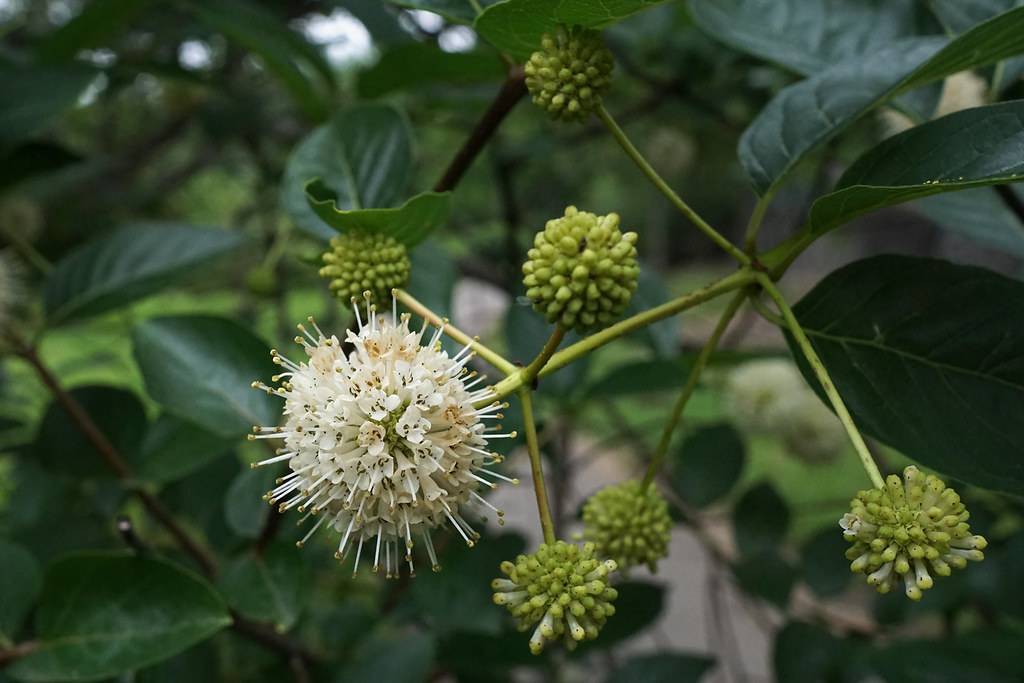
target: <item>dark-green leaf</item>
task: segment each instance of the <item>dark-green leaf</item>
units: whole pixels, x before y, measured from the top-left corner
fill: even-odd
[[[229,604],[245,616],[260,621],[269,621],[282,632],[291,628],[296,622],[303,608],[309,583],[303,557],[292,543],[279,542],[259,553],[248,552],[240,556],[228,565],[218,581],[218,586]]]
[[[725,496],[735,485],[741,475],[745,459],[745,446],[739,433],[727,423],[699,428],[685,440],[672,466],[672,487],[683,500],[698,507],[705,507]]]
[[[539,49],[542,34],[556,29],[559,24],[584,26],[590,28],[604,28],[644,9],[659,4],[665,0],[605,0],[599,3],[588,0],[562,0],[558,3],[547,0],[504,0],[487,8],[476,20],[475,29],[488,42],[519,60],[525,60],[534,51]]]
[[[806,155],[842,131],[863,115],[892,97],[966,69],[987,65],[1024,52],[1024,6],[997,16],[950,41],[940,38],[916,38],[902,40],[856,59],[840,63],[783,90],[774,98],[743,134],[739,147],[739,159],[761,195],[771,192]]]
[[[819,235],[872,210],[931,195],[974,187],[1024,181],[1024,101],[1014,101],[961,111],[918,126],[884,141],[860,157],[843,175],[834,191],[816,200],[811,213],[812,230]]]
[[[13,641],[28,611],[39,594],[42,587],[42,574],[38,563],[34,556],[21,546],[0,539],[0,564],[3,568],[4,580],[0,582],[0,641]]]
[[[417,88],[438,84],[465,85],[500,81],[505,75],[503,64],[492,51],[488,55],[477,52],[465,53],[445,52],[436,45],[418,42],[409,42],[395,47],[385,52],[376,64],[359,75],[359,91],[361,96],[368,98],[379,97],[397,90]]]
[[[769,483],[761,483],[746,491],[735,506],[733,522],[737,546],[743,556],[753,556],[776,551],[785,538],[789,523],[790,513],[786,503]]]
[[[411,173],[412,146],[411,133],[404,117],[393,107],[382,105],[360,105],[340,112],[329,122],[316,128],[295,147],[287,163],[281,189],[281,204],[298,227],[315,236],[327,239],[337,233],[317,215],[307,202],[306,186],[317,178],[334,197],[339,210],[392,207],[403,195]]]
[[[52,565],[46,575],[42,601],[36,618],[38,649],[12,665],[8,672],[17,679],[29,681],[87,681],[109,677],[163,660],[212,635],[231,623],[226,607],[209,584],[194,574],[166,561],[114,553],[84,553],[65,558]]]
[[[134,353],[150,395],[170,412],[199,425],[214,434],[229,438],[242,436],[255,425],[275,425],[280,417],[280,401],[250,386],[253,381],[259,379],[267,381],[277,367],[270,360],[268,347],[257,337],[239,324],[227,319],[207,316],[177,316],[151,319],[142,322],[133,329]]]
[[[605,683],[697,683],[715,664],[715,660],[709,656],[671,652],[658,652],[660,653],[635,656],[628,660],[607,679]]]
[[[123,227],[105,237],[89,242],[60,261],[47,278],[44,293],[45,308],[50,322],[56,323],[104,312],[142,298],[173,282],[194,269],[209,264],[239,247],[243,240],[237,233],[214,229],[204,229],[170,223],[141,223]]]
[[[386,234],[409,247],[415,246],[446,220],[450,210],[450,193],[424,192],[413,197],[398,208],[339,209],[339,197],[317,179],[306,187],[306,197],[310,207],[323,222],[338,232],[355,231]]]
[[[236,443],[235,439],[227,439],[204,429],[193,423],[169,414],[160,415],[149,427],[142,442],[138,463],[137,474],[141,479],[162,484],[177,480],[205,466],[213,460],[226,454]]]
[[[96,76],[96,70],[77,64],[67,64],[48,66],[17,66],[0,64],[0,93],[4,94],[0,102],[0,150],[16,141],[29,136],[43,129],[57,117],[75,104],[80,96]]]
[[[977,267],[955,265],[944,261],[901,256],[881,256],[852,263],[828,276],[793,308],[861,429],[927,466],[975,485],[1016,493],[1024,492],[1024,422],[1021,418],[1024,401],[1024,283]],[[807,366],[800,367],[810,379]]]

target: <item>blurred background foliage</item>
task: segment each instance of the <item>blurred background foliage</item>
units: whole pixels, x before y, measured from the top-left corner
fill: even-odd
[[[514,108],[456,186],[445,173],[509,75],[503,55],[472,30],[473,2],[346,0],[0,0],[0,238],[16,256],[26,289],[9,324],[22,337],[39,335],[38,357],[107,436],[132,473],[118,478],[29,363],[8,356],[0,374],[0,653],[40,640],[52,648],[0,671],[0,680],[422,681],[426,680],[791,681],[1021,681],[1019,580],[1024,562],[1020,499],[967,489],[974,525],[994,542],[986,563],[939,583],[920,605],[874,592],[850,578],[836,521],[866,479],[841,439],[807,454],[805,437],[743,427],[730,392],[738,366],[784,355],[783,337],[749,311],[741,315],[690,407],[662,484],[681,526],[658,576],[636,569],[621,586],[618,612],[597,641],[570,655],[555,650],[533,658],[486,586],[501,562],[537,542],[528,490],[503,492],[510,525],[490,528],[474,550],[450,543],[443,551],[444,572],[390,582],[337,567],[325,542],[298,553],[294,525],[259,501],[275,473],[247,468],[260,449],[239,439],[251,423],[273,423],[276,406],[246,393],[249,380],[269,375],[267,349],[288,344],[296,322],[313,313],[325,329],[343,330],[349,319],[316,273],[328,228],[305,205],[304,183],[333,172],[332,145],[377,144],[352,164],[361,175],[354,208],[394,208],[388,218],[435,229],[413,252],[412,294],[521,362],[531,359],[549,332],[522,301],[519,266],[534,233],[571,203],[599,214],[614,211],[640,236],[643,277],[633,311],[653,306],[732,268],[640,176],[597,122],[557,127],[526,102]],[[712,3],[658,3],[604,31],[616,59],[615,84],[606,102],[665,178],[725,235],[739,241],[756,198],[736,160],[736,139],[779,89],[835,60],[904,36],[959,32],[1013,3],[858,2],[836,25],[817,26],[827,2],[788,3],[797,21],[788,50],[715,40]],[[560,529],[576,529],[579,503],[595,488],[638,472],[651,452],[685,371],[722,307],[715,303],[601,350],[540,384],[542,432]],[[799,294],[840,264],[882,251],[948,257],[1019,277],[1024,248],[1020,195],[981,188],[872,214],[815,245],[786,278],[785,288]],[[809,199],[831,185],[854,157],[890,132],[890,119],[867,117],[800,167],[767,215],[765,242],[789,236],[807,215]],[[1018,59],[979,72],[992,100],[1024,95]],[[148,512],[156,499],[214,558],[203,567]],[[887,471],[905,463],[900,454],[874,443]],[[724,11],[766,11],[770,3],[723,2]],[[424,204],[399,215],[396,209],[415,196]],[[934,107],[941,88],[917,94]],[[232,409],[208,409],[221,393]]]

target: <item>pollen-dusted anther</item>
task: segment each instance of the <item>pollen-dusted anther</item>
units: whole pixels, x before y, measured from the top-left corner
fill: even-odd
[[[569,206],[562,217],[548,221],[544,229],[536,234],[534,243],[522,268],[527,297],[532,301],[534,309],[551,322],[582,333],[592,328],[609,324],[625,310],[637,286],[639,271],[636,248],[637,236],[635,232],[620,232],[619,216],[614,213],[600,216]]]
[[[549,113],[553,118],[571,121],[584,121],[601,101],[601,95],[609,88],[614,64],[611,53],[604,45],[599,32],[578,27],[567,28],[561,27],[553,34],[543,34],[541,41],[541,49],[533,53],[525,65],[526,84],[534,103]]]
[[[274,351],[274,359],[284,370],[274,378],[281,386],[273,390],[258,382],[255,387],[284,398],[284,426],[256,427],[250,438],[283,440],[283,447],[255,466],[286,464],[290,470],[264,498],[282,512],[293,508],[316,520],[311,529],[299,542],[299,548],[323,525],[340,535],[336,558],[342,561],[354,553],[355,571],[365,554],[374,570],[396,578],[403,563],[414,573],[413,546],[420,544],[434,568],[439,566],[430,532],[449,524],[470,547],[481,537],[466,519],[499,511],[479,494],[479,488],[511,480],[492,468],[500,459],[488,448],[489,440],[511,436],[494,431],[489,422],[504,407],[489,386],[475,387],[465,366],[473,356],[469,345],[451,357],[439,344],[441,330],[426,335],[426,324],[418,332],[409,330],[409,315],[377,314],[376,307],[367,303],[364,316],[355,308],[358,331],[347,332],[353,350],[346,355],[337,337],[327,337],[313,320],[298,327],[302,334],[298,339],[308,359],[296,363]]]
[[[887,593],[895,586],[902,584],[906,594],[911,600],[921,600],[923,590],[933,587],[932,572],[940,576],[948,576],[954,568],[963,569],[969,561],[982,561],[987,541],[983,536],[970,534],[969,513],[957,493],[934,475],[925,475],[912,465],[904,469],[903,479],[896,475],[887,476],[884,488],[861,491],[851,502],[851,512],[844,515],[839,521],[844,537],[854,544],[845,552],[853,572],[867,574],[867,582],[881,593]]]
[[[601,628],[615,612],[613,602],[619,593],[609,585],[608,576],[617,569],[614,560],[600,560],[595,557],[595,545],[590,543],[579,546],[561,541],[551,544],[542,544],[534,554],[518,556],[515,562],[502,562],[500,569],[507,578],[496,578],[491,584],[495,604],[504,605],[516,619],[519,630],[524,632],[535,627],[528,645],[533,654],[539,654],[548,642],[562,638],[569,649],[573,649],[580,640],[597,638]]]
[[[603,488],[587,500],[583,508],[584,539],[594,543],[600,555],[614,560],[621,570],[644,564],[653,572],[657,572],[657,561],[667,556],[672,523],[667,504],[654,485],[643,487],[639,480],[630,480],[625,482]]]
[[[405,246],[389,235],[351,231],[331,239],[331,248],[321,256],[325,264],[319,271],[321,276],[330,280],[330,288],[339,298],[347,301],[353,297],[360,298],[368,291],[373,301],[378,303],[390,301],[392,289],[404,286],[408,280],[411,266]]]

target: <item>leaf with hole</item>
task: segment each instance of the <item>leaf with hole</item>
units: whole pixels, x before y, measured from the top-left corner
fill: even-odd
[[[171,413],[195,423],[213,434],[227,438],[239,437],[249,432],[254,425],[273,426],[280,420],[281,400],[251,387],[254,380],[268,381],[278,368],[271,361],[267,345],[246,328],[231,320],[209,316],[175,316],[150,319],[136,325],[132,333],[134,353],[150,396]]]
[[[1021,418],[1024,401],[1024,283],[981,268],[957,265],[945,261],[904,256],[880,256],[853,263],[827,276],[793,309],[861,430],[931,468],[974,485],[1019,494],[1024,492],[1024,424]],[[818,389],[811,372],[790,339],[790,345],[806,378]]]
[[[164,660],[209,637],[231,623],[226,607],[210,585],[196,575],[164,560],[131,556],[123,553],[83,553],[64,558],[51,566],[46,573],[42,600],[36,616],[36,637],[40,647],[8,668],[14,678],[27,681],[87,681],[111,677]]]

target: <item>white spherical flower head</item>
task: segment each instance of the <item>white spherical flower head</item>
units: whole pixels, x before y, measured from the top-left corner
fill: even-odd
[[[252,439],[284,439],[276,456],[255,464],[259,466],[286,461],[291,470],[265,497],[282,512],[294,508],[317,521],[298,545],[302,545],[324,524],[341,535],[336,557],[342,561],[354,550],[356,572],[364,552],[371,554],[374,572],[384,568],[389,578],[398,575],[401,561],[414,573],[413,545],[419,538],[435,570],[439,567],[430,532],[449,523],[470,547],[480,537],[466,519],[470,512],[491,511],[503,515],[479,494],[480,487],[494,488],[496,479],[518,483],[488,468],[502,459],[487,448],[490,440],[515,437],[488,422],[502,417],[499,411],[507,405],[494,401],[491,387],[476,388],[486,379],[465,368],[473,354],[469,345],[452,357],[440,347],[441,328],[424,340],[427,323],[418,331],[409,331],[409,315],[380,315],[368,305],[365,322],[356,308],[357,332],[349,330],[347,340],[354,349],[346,354],[336,336],[326,337],[310,318],[315,336],[299,325],[304,336],[297,337],[308,358],[298,364],[272,351],[273,360],[285,370],[274,378],[276,389],[257,382],[253,385],[285,400],[283,427],[255,427]]]

